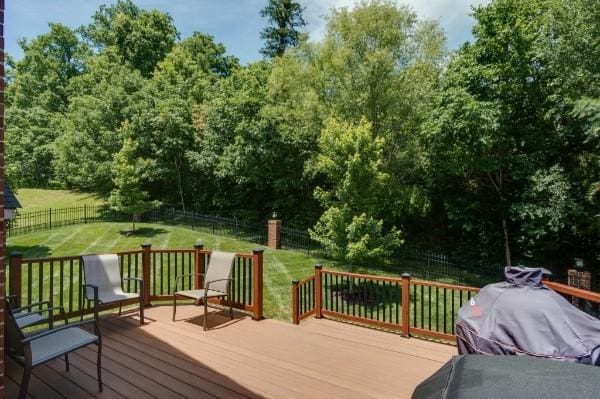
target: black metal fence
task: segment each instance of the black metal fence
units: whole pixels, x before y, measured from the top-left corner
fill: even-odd
[[[104,221],[122,221],[129,220],[130,216],[113,210],[109,207],[105,205],[83,205],[74,207],[60,208],[51,208],[33,211],[17,212],[15,219],[11,220],[7,224],[7,236],[13,236],[51,229],[56,227]]]
[[[62,208],[51,208],[33,211],[18,212],[16,218],[7,223],[7,237],[52,229],[56,227],[97,222],[123,222],[132,220],[130,215],[115,211],[106,205],[83,205],[74,207]],[[216,234],[228,236],[266,246],[267,240],[267,223],[253,223],[232,218],[207,215],[191,211],[183,211],[172,208],[160,207],[141,216],[141,221],[150,222],[158,222],[175,225],[179,225]]]
[[[267,223],[256,223],[240,220],[236,218],[207,215],[192,211],[184,211],[171,208],[161,207],[149,212],[143,216],[143,220],[149,222],[159,222],[167,224],[178,225],[205,232],[232,237],[261,245],[267,245]]]

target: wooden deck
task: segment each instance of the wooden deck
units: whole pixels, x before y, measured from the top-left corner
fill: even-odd
[[[178,322],[171,322],[171,306],[157,306],[146,311],[146,326],[140,327],[136,316],[106,317],[101,320],[103,336],[103,369],[104,393],[98,393],[95,375],[95,347],[84,348],[71,355],[71,371],[66,373],[63,360],[56,360],[35,369],[29,389],[30,397],[47,399],[62,398],[243,398],[409,398],[415,386],[434,372],[457,351],[455,347],[397,335],[327,320],[308,319],[300,325],[271,320],[256,321],[241,316],[232,321],[220,314],[212,314],[209,318],[212,329],[204,333],[201,326],[202,307],[178,306]],[[16,397],[22,369],[9,359],[6,374],[7,398]]]

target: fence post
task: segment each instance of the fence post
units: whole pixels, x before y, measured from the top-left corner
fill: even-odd
[[[277,214],[273,212],[273,219],[268,220],[268,231],[267,244],[270,249],[281,249],[281,240],[282,220],[277,218]]]
[[[150,306],[150,290],[151,284],[150,280],[151,272],[151,243],[145,243],[141,245],[142,249],[142,277],[144,288],[143,293],[143,302],[145,306]]]
[[[292,300],[292,320],[293,324],[299,324],[299,281],[295,280],[297,281],[292,281],[292,290],[291,294]]]
[[[261,320],[263,317],[263,258],[264,250],[260,249],[255,249],[252,251],[253,255],[253,287],[254,311],[253,320]]]
[[[52,229],[52,208],[49,208],[49,229]]]
[[[21,306],[21,295],[22,279],[21,274],[22,254],[17,252],[9,254],[9,289],[10,295],[16,295],[13,304],[16,308]]]
[[[409,273],[404,273],[401,275],[402,279],[402,321],[401,328],[402,332],[406,337],[410,336],[410,283],[411,277]]]
[[[201,251],[205,248],[201,242],[197,242],[194,246],[194,274],[195,272],[194,281],[194,285],[195,289],[200,289],[203,285],[203,276],[199,275],[205,273],[204,255]]]
[[[315,282],[314,280],[315,286],[315,318],[322,318],[322,265],[316,265],[315,268]]]
[[[87,224],[87,205],[84,204],[84,224]]]

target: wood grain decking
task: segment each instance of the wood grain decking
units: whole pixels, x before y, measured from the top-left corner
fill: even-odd
[[[103,369],[104,393],[98,393],[95,375],[95,347],[84,348],[71,355],[71,371],[66,373],[63,360],[56,360],[35,369],[29,389],[30,398],[210,398],[409,398],[415,386],[434,372],[457,351],[454,347],[413,338],[407,339],[397,335],[327,320],[309,319],[298,325],[272,320],[254,321],[242,316],[231,321],[217,312],[209,317],[210,331],[202,332],[202,307],[178,306],[178,321],[171,323],[171,306],[158,306],[146,310],[146,325],[140,327],[135,316],[105,317],[101,321],[103,336]],[[22,370],[16,363],[7,359],[6,382],[7,399],[16,397]]]

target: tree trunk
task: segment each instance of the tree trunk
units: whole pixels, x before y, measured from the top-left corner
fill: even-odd
[[[504,238],[504,245],[506,261],[506,266],[512,266],[511,257],[511,253],[510,248],[508,231],[506,218],[504,216],[502,219],[502,223]]]
[[[184,197],[182,184],[181,167],[180,163],[178,159],[179,158],[174,158],[174,163],[176,171],[178,188],[178,192],[179,194],[182,207],[183,214],[185,215],[186,213]]]

